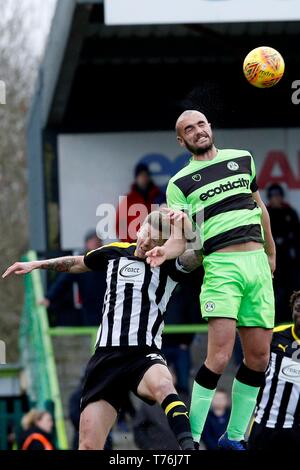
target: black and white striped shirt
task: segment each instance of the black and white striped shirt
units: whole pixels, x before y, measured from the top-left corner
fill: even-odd
[[[83,260],[90,270],[106,270],[107,274],[106,279],[107,287],[103,304],[102,321],[97,333],[96,347],[153,346],[161,348],[161,336],[164,325],[164,320],[163,316],[170,298],[178,282],[183,278],[188,275],[176,260],[164,262],[162,266],[153,268],[142,259],[133,255],[137,244],[121,243],[113,243],[88,253]]]
[[[274,329],[271,347],[271,355],[269,365],[266,374],[266,379],[265,386],[261,390],[258,397],[255,413],[255,422],[269,428],[295,428],[300,426],[300,339],[295,334],[293,325],[284,325]]]

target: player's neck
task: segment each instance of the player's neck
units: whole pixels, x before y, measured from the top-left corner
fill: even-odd
[[[218,150],[213,144],[213,147],[203,154],[201,155],[197,155],[193,154],[193,160],[200,161],[205,161],[212,160],[217,156]]]

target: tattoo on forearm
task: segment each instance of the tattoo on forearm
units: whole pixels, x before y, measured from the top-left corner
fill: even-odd
[[[188,249],[181,256],[180,254],[179,260],[182,265],[185,269],[189,270],[193,270],[201,265],[202,261],[201,251],[200,250],[196,250]]]
[[[63,258],[58,258],[51,260],[46,261],[39,267],[42,269],[46,269],[55,271],[60,272],[69,272],[72,267],[76,264],[76,259],[73,257],[61,257]]]

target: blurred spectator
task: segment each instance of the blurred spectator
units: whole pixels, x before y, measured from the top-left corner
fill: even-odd
[[[118,416],[117,427],[120,432],[129,432],[129,428],[127,422],[127,417],[129,417],[131,421],[135,418],[136,411],[131,399],[130,394],[128,394],[124,401],[123,405],[120,411]]]
[[[132,242],[136,240],[136,233],[140,227],[140,225],[151,210],[151,204],[161,204],[165,201],[165,197],[151,179],[151,175],[147,165],[140,163],[136,165],[134,172],[134,181],[131,187],[131,191],[126,196],[120,203],[117,209],[116,218],[116,233],[120,241],[127,242]],[[141,212],[138,208],[132,208],[133,213],[130,212],[130,207],[136,204],[142,205],[145,209]],[[130,224],[132,223],[131,231],[130,228]]]
[[[237,330],[233,351],[233,359],[236,366],[239,366],[243,360],[244,358],[240,337],[238,332]]]
[[[92,271],[90,272],[77,274],[67,273],[62,273],[58,275],[55,281],[51,286],[47,293],[45,298],[39,302],[47,307],[55,307],[61,298],[65,296],[66,291],[71,291],[74,285],[78,286],[79,296],[79,301],[82,306],[82,320],[80,324],[84,326],[99,326],[101,319],[99,312],[101,312],[106,288],[106,273],[99,271]],[[94,250],[102,246],[102,242],[98,237],[95,231],[88,231],[85,237],[85,253]],[[57,306],[58,318],[60,313],[63,314]],[[59,324],[66,324],[58,319]]]
[[[267,208],[270,216],[272,233],[276,246],[276,270],[274,276],[274,284],[276,308],[276,323],[283,323],[289,321],[290,317],[290,313],[288,309],[288,300],[292,292],[300,288],[299,264],[300,258],[300,226],[298,217],[296,211],[284,200],[285,196],[283,188],[277,184],[272,184],[267,190],[267,195],[268,203]]]
[[[157,403],[152,406],[144,402],[137,411],[133,423],[133,431],[135,443],[140,450],[180,450],[178,443],[168,424],[168,420],[161,406]],[[189,406],[189,397],[183,393],[179,393],[180,398]],[[173,376],[174,386],[177,386],[177,378],[172,368],[169,368]]]
[[[7,450],[17,450],[15,449],[16,445],[16,435],[14,423],[9,423],[7,429]]]
[[[80,413],[80,401],[81,399],[84,376],[83,375],[77,387],[71,395],[69,399],[69,417],[74,429],[74,432],[72,444],[72,450],[78,450],[79,444],[79,435]],[[104,450],[112,450],[112,438],[110,433],[104,446]]]
[[[212,403],[204,428],[201,440],[204,444],[207,450],[214,450],[218,449],[218,440],[221,436],[226,430],[230,415],[229,398],[227,392],[223,389],[218,389],[215,394]]]
[[[21,423],[22,427],[24,431],[20,436],[18,446],[20,450],[54,450],[55,448],[52,434],[54,423],[51,415],[48,411],[42,410],[33,409],[23,416]]]
[[[168,304],[165,316],[165,325],[179,324],[200,324],[201,319],[199,296],[203,277],[203,270],[201,266],[187,277],[187,281],[182,283],[176,287],[175,291]],[[163,334],[162,341],[162,351],[166,358],[167,362],[174,370],[176,374],[176,384],[178,393],[182,393],[189,394],[190,388],[189,383],[190,379],[191,363],[190,346],[194,337],[194,333],[173,333],[171,334]]]

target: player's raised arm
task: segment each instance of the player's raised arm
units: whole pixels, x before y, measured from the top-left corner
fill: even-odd
[[[195,250],[189,249],[187,254],[187,249],[189,242],[194,244],[197,237],[194,231],[191,223],[187,215],[183,212],[166,208],[161,210],[168,216],[172,225],[172,229],[170,237],[162,247],[156,247],[146,253],[147,257],[147,262],[153,267],[160,266],[164,261],[176,258],[182,256],[183,265],[187,264],[187,269],[192,270],[201,264],[200,259],[198,254],[195,254]],[[189,269],[192,262],[193,268]]]
[[[261,223],[264,231],[265,247],[265,251],[268,257],[269,263],[271,269],[272,275],[276,268],[276,248],[274,240],[272,234],[269,214],[265,205],[261,198],[258,190],[254,192],[253,191],[252,196],[262,211],[262,216]]]
[[[184,269],[185,270],[190,272],[196,269],[200,266],[202,265],[203,259],[202,252],[197,250],[191,249],[187,249],[183,254],[179,256],[178,260],[180,264]]]
[[[84,260],[84,256],[65,256],[65,257],[43,260],[39,260],[27,262],[17,262],[12,265],[3,273],[2,278],[5,278],[13,274],[20,275],[29,273],[35,269],[46,269],[61,272],[80,273],[90,271],[90,269],[85,265]]]

